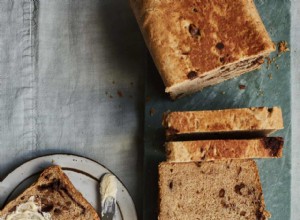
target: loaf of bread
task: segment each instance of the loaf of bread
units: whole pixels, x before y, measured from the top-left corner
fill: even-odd
[[[49,218],[44,219],[59,220],[75,219],[78,220],[98,220],[100,219],[97,213],[94,209],[89,203],[82,195],[79,191],[77,191],[71,182],[59,166],[51,166],[42,172],[38,180],[33,185],[28,188],[20,195],[15,199],[7,204],[1,212],[0,210],[0,219],[5,220],[7,216],[13,214],[19,206],[29,201],[33,201],[39,208],[38,213],[46,213]]]
[[[172,162],[179,162],[202,161],[216,160],[229,159],[233,159],[237,158],[240,159],[263,158],[278,158],[282,157],[283,142],[283,138],[279,137],[264,137],[266,138],[253,139],[249,139],[207,140],[186,141],[178,142],[168,142],[165,144],[167,156],[167,161]]]
[[[262,137],[280,129],[283,129],[283,121],[281,108],[277,107],[270,108],[264,107],[256,107],[254,108],[228,109],[223,110],[205,111],[175,112],[166,113],[163,120],[163,125],[166,129],[166,135],[169,139],[173,137],[189,135],[194,134],[220,138],[220,134],[223,136],[246,136],[246,138],[253,137]]]
[[[266,211],[263,194],[257,167],[255,162],[251,160],[221,160],[219,161],[193,162],[183,163],[172,163],[164,162],[159,165],[159,198],[160,202],[159,211],[159,220],[189,220],[194,219],[209,220],[213,219],[218,220],[228,219],[233,220],[255,219],[260,220],[267,220],[271,215]]]
[[[258,68],[264,63],[264,58],[274,51],[275,47],[266,30],[256,8],[253,0],[213,0],[209,1],[189,0],[130,0],[130,3],[149,50],[158,69],[166,87],[165,91],[174,99],[200,90],[205,87],[219,83],[223,81],[240,75]]]

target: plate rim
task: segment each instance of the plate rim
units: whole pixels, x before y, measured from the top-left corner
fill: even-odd
[[[45,157],[54,156],[73,156],[83,158],[91,161],[97,163],[97,164],[102,166],[113,174],[114,174],[113,172],[104,165],[97,161],[88,157],[79,155],[80,154],[66,153],[48,153],[50,154],[45,154],[38,156],[32,158],[25,161],[18,165],[10,171],[9,171],[1,178],[0,176],[0,183],[4,182],[7,177],[16,170],[27,163],[28,163],[34,160]],[[125,186],[122,182],[121,183]],[[116,177],[119,179],[117,176]]]

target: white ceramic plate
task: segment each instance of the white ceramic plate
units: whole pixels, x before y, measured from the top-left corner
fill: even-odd
[[[52,165],[60,165],[66,174],[75,186],[98,212],[100,214],[100,196],[98,191],[100,178],[106,173],[112,173],[107,168],[96,162],[89,159],[73,155],[58,154],[54,155],[44,156],[29,161],[18,167],[5,178],[0,184],[0,208],[9,201],[17,196],[36,180],[42,170]],[[127,190],[122,183],[118,180],[117,204],[116,217],[117,220],[136,220],[137,218],[135,207],[133,202]]]

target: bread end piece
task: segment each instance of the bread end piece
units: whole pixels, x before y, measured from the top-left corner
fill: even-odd
[[[166,92],[170,94],[171,98],[175,99],[200,90],[205,87],[216,84],[235,77],[258,68],[264,63],[264,58],[268,56],[272,51],[275,51],[275,45],[271,40],[266,30],[255,6],[253,0],[239,0],[233,1],[229,0],[209,1],[202,2],[194,0],[176,1],[169,0],[165,1],[155,0],[130,0],[130,3],[146,43],[163,80],[166,87]]]

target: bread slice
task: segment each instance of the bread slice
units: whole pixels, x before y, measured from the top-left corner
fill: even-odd
[[[31,199],[29,198],[34,198],[34,201],[40,209],[40,212],[45,212],[51,215],[51,220],[65,220],[69,219],[84,220],[98,220],[100,219],[97,213],[87,200],[83,197],[81,193],[75,189],[71,182],[59,166],[51,166],[43,171],[38,180],[15,199],[7,204],[1,212],[0,210],[0,219],[6,219],[7,215],[15,211],[18,206],[25,203]]]
[[[178,163],[170,163],[164,162],[159,165],[159,197],[160,201],[159,212],[159,220],[189,220],[194,219],[209,220],[213,219],[217,220],[229,219],[233,220],[254,219],[263,220],[268,219],[270,215],[265,208],[264,198],[260,181],[257,167],[255,162],[251,160],[219,160],[221,161]]]
[[[255,107],[253,108],[229,109],[222,110],[206,111],[174,112],[164,114],[163,125],[166,129],[166,134],[167,138],[171,139],[177,136],[194,135],[204,136],[206,139],[215,137],[219,139],[220,133],[223,137],[227,135],[231,138],[239,138],[244,136],[248,138],[255,136],[258,137],[262,137],[272,133],[280,129],[283,129],[283,121],[281,108],[277,107],[270,108],[264,107]]]
[[[182,0],[178,1],[168,0],[130,0],[131,6],[150,52],[166,87],[165,91],[174,99],[200,90],[205,87],[219,83],[223,81],[240,75],[258,68],[264,63],[264,58],[274,51],[275,47],[266,30],[255,6],[253,0],[213,0],[209,1],[189,0]]]
[[[279,137],[266,137],[264,138],[255,139],[215,140],[201,140],[195,141],[173,142],[168,142],[165,144],[167,155],[167,161],[172,162],[179,162],[202,161],[216,160],[229,159],[240,159],[263,158],[278,158],[282,157],[283,142],[284,144],[283,138]]]

